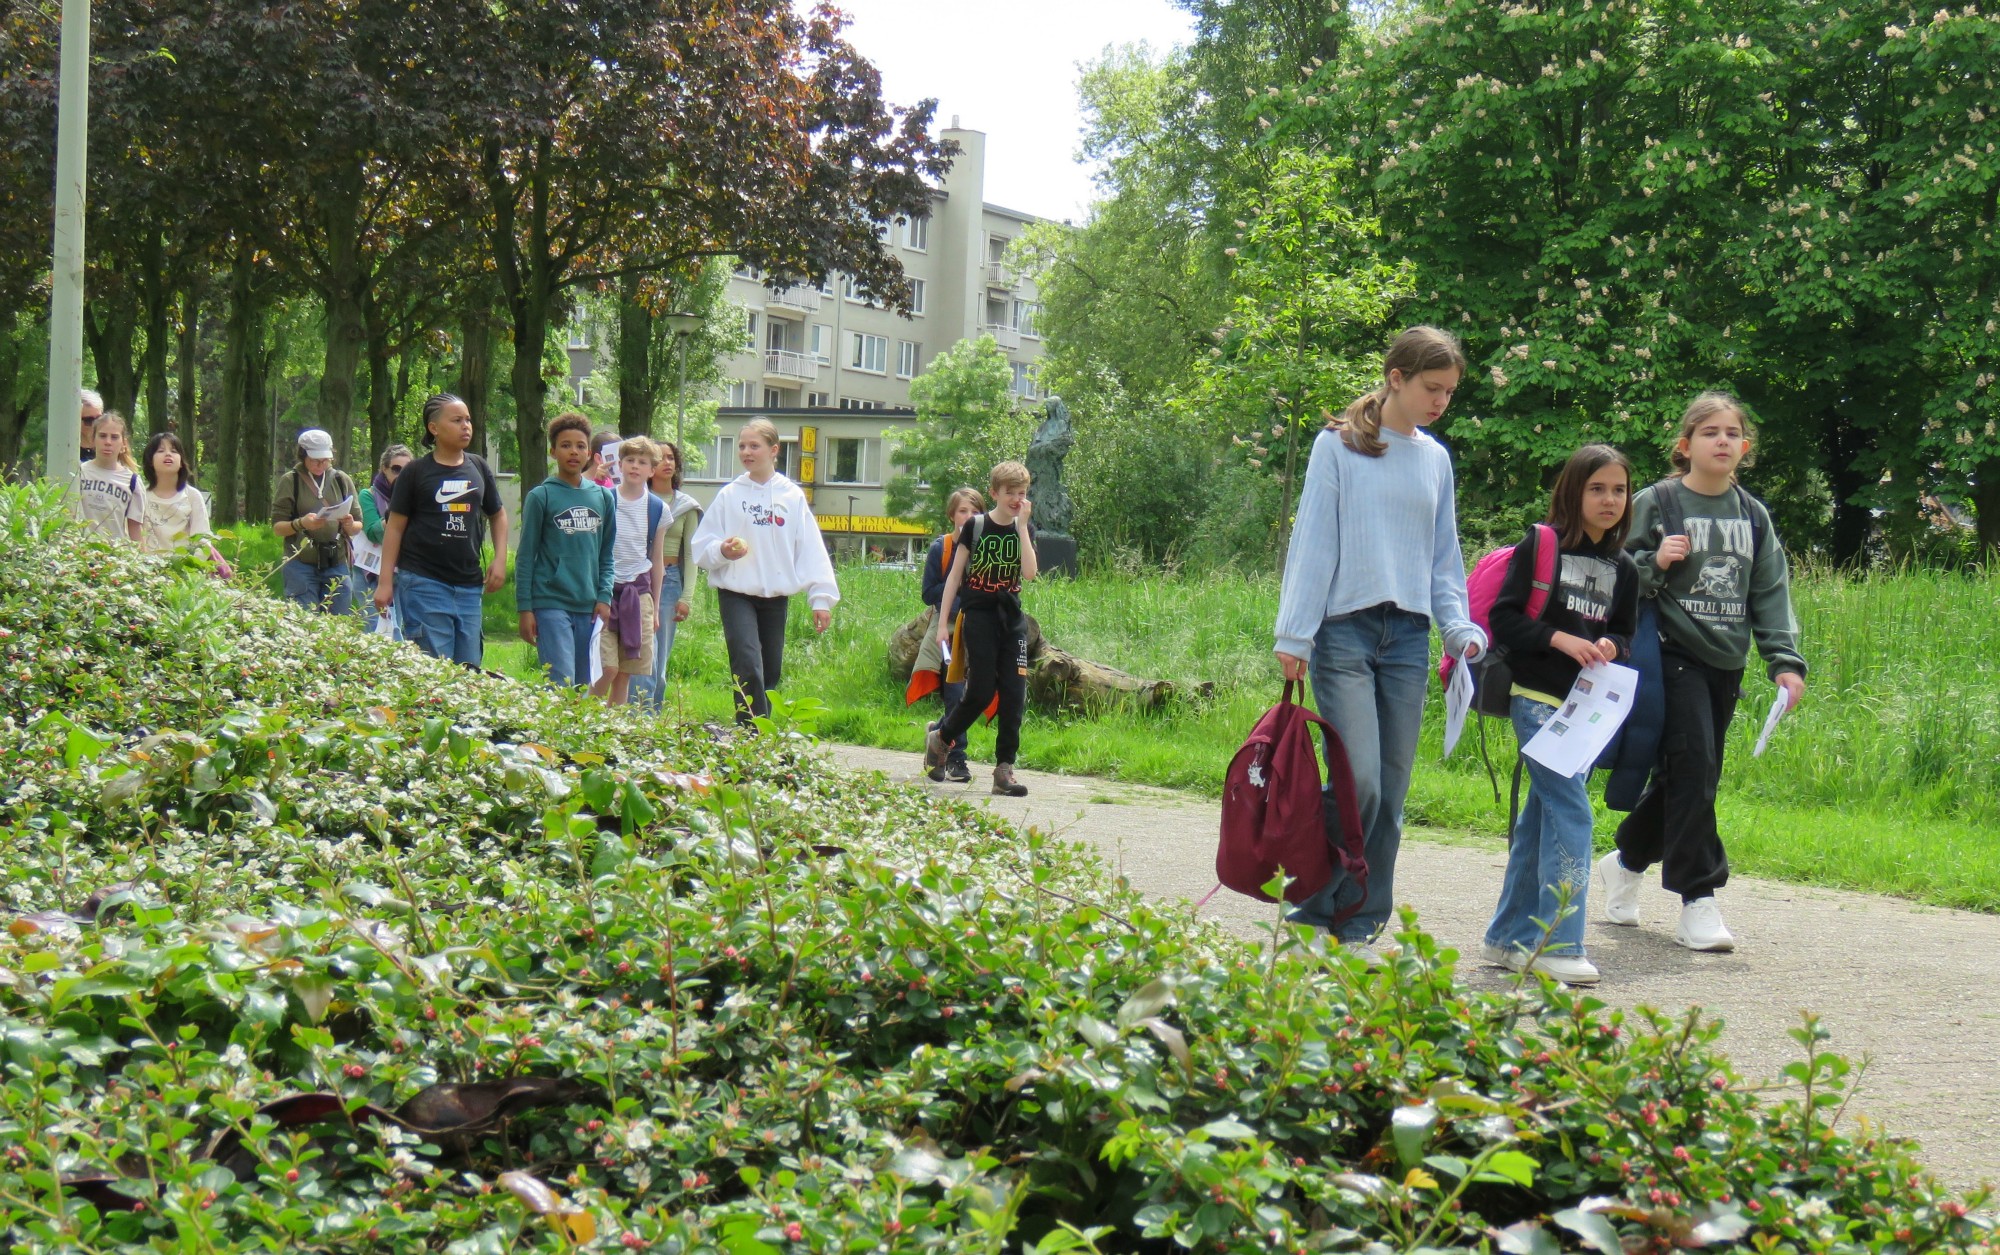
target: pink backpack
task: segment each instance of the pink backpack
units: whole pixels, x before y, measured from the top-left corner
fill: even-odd
[[[1292,700],[1296,681],[1287,681],[1281,702],[1261,717],[1232,760],[1227,772],[1221,811],[1221,835],[1216,858],[1217,878],[1230,889],[1265,902],[1276,901],[1263,888],[1281,869],[1293,880],[1285,889],[1285,900],[1297,905],[1332,881],[1336,862],[1362,891],[1336,914],[1339,923],[1362,906],[1368,872],[1351,770],[1339,737],[1321,717]],[[1324,745],[1330,789],[1323,794],[1315,738]]]
[[[1496,548],[1478,560],[1466,581],[1470,619],[1491,637],[1490,613],[1500,591],[1516,547],[1511,545]],[[1474,707],[1479,713],[1506,719],[1512,682],[1501,651],[1489,648],[1474,665]],[[1529,619],[1539,619],[1547,607],[1556,579],[1559,540],[1552,527],[1537,522],[1532,529],[1536,538],[1532,584],[1525,612]],[[1447,684],[1459,658],[1446,653],[1437,665],[1440,684]]]

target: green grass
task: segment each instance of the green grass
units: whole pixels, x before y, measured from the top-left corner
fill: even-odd
[[[1749,755],[1773,686],[1752,666],[1728,751],[1720,813],[1734,868],[1741,873],[1893,894],[1944,905],[1999,911],[2000,907],[2000,650],[2000,579],[1919,571],[1858,577],[1802,572],[1794,589],[1806,655],[1814,668],[1806,703],[1782,726],[1762,759]],[[1141,675],[1214,686],[1212,698],[1179,702],[1169,712],[1028,713],[1021,762],[1035,768],[1218,794],[1229,757],[1281,688],[1269,651],[1277,594],[1276,579],[1227,574],[1096,574],[1077,581],[1050,580],[1031,586],[1025,600],[1051,639],[1067,650]],[[826,704],[821,735],[850,743],[916,751],[937,702],[903,705],[904,676],[890,676],[883,656],[888,635],[920,609],[917,573],[847,566],[833,631],[815,638],[803,603],[793,603],[784,691]],[[1496,722],[1486,729],[1503,796],[1496,804],[1471,731],[1453,759],[1441,762],[1441,702],[1433,686],[1406,818],[1412,824],[1499,836],[1505,827],[1507,776],[1514,750],[1511,732]],[[670,709],[685,718],[729,719],[726,660],[709,592],[693,596],[694,616],[681,628],[670,670]],[[536,676],[533,649],[515,638],[511,588],[487,600],[488,666],[529,680]],[[972,731],[972,758],[990,760],[993,732],[982,725]],[[1599,811],[1599,841],[1606,845],[1617,816]]]

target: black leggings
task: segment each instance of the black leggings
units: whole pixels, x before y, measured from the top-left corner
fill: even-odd
[[[998,609],[972,608],[964,610],[962,632],[966,682],[964,694],[942,724],[940,734],[947,743],[962,741],[966,730],[981,717],[997,691],[999,700],[995,763],[1014,764],[1018,752],[1020,728],[1026,701],[1027,649],[1025,634],[1010,631]]]
[[[1670,649],[1662,653],[1665,713],[1660,756],[1644,794],[1616,831],[1616,843],[1623,866],[1638,873],[1660,862],[1663,886],[1688,901],[1712,894],[1729,880],[1728,859],[1718,830],[1716,803],[1727,732],[1739,698],[1743,671],[1714,668]]]
[[[719,616],[733,679],[737,723],[748,724],[753,716],[768,716],[772,710],[767,692],[780,686],[789,597],[760,597],[718,588]]]

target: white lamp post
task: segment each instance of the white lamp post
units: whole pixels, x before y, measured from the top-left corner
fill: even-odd
[[[705,320],[704,315],[688,312],[670,312],[663,316],[669,328],[673,332],[680,355],[677,395],[676,447],[684,450],[685,382],[688,349],[687,340],[700,330]]]
[[[75,454],[81,439],[82,340],[86,157],[90,28],[90,0],[64,0],[61,17],[56,178],[52,265],[52,298],[49,328],[49,385],[45,452],[47,478],[74,490],[81,463]]]

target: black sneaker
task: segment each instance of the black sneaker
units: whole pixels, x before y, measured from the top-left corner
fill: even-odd
[[[954,756],[947,761],[945,772],[945,779],[951,782],[964,784],[971,782],[971,775],[967,761],[962,757]]]

